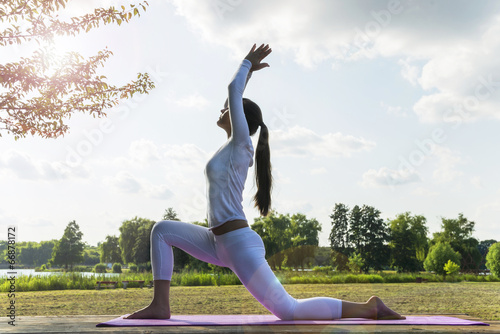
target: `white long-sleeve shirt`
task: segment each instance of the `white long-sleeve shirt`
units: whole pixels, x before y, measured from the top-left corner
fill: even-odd
[[[246,118],[244,114],[242,98],[251,66],[251,62],[244,59],[228,87],[229,112],[232,132],[229,139],[213,156],[208,162],[205,169],[207,184],[207,194],[208,206],[207,215],[209,228],[214,228],[232,220],[246,220],[243,210],[242,203],[243,199],[242,195],[249,168],[253,165],[253,157],[254,151]]]

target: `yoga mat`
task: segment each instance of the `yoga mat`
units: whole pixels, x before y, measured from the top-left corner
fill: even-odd
[[[115,326],[120,327],[151,326],[228,326],[271,325],[435,325],[458,326],[483,325],[489,326],[489,324],[452,317],[442,316],[407,316],[405,320],[375,320],[360,318],[347,318],[336,320],[307,320],[285,321],[281,320],[273,315],[174,315],[169,319],[165,320],[161,319],[124,319],[128,314],[112,320],[98,324],[97,327]]]

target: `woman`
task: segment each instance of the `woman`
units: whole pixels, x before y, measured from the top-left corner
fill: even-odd
[[[180,248],[198,259],[223,267],[229,267],[253,296],[272,313],[282,320],[319,319],[335,319],[353,317],[380,319],[405,319],[386,307],[378,297],[372,297],[365,303],[354,303],[326,297],[320,297],[305,299],[295,299],[288,294],[272,272],[265,258],[264,245],[260,236],[249,227],[242,209],[242,194],[249,167],[253,165],[254,150],[250,136],[260,127],[260,132],[256,153],[256,174],[257,192],[255,196],[255,205],[263,216],[267,215],[271,201],[271,170],[267,128],[263,121],[260,108],[251,101],[242,97],[247,82],[253,72],[270,66],[260,62],[273,51],[267,45],[253,46],[229,84],[229,96],[216,124],[227,132],[228,140],[215,154],[208,163],[205,170],[208,188],[208,228],[176,221],[160,221],[155,224],[151,233],[151,259],[154,282],[154,298],[149,306],[130,315],[128,319],[147,318],[155,318],[166,319],[170,318],[169,294],[170,282],[173,270],[173,257],[172,246]]]

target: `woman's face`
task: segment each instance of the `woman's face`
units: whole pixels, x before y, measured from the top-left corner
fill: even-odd
[[[230,121],[229,112],[229,108],[223,108],[225,109],[221,109],[221,114],[217,122],[217,125],[222,128],[225,129],[231,128],[230,127]]]

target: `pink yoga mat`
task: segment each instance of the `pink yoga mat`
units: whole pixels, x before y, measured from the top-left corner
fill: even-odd
[[[441,325],[452,326],[489,325],[485,323],[444,316],[407,316],[405,320],[374,320],[361,318],[357,318],[333,320],[308,320],[286,321],[281,320],[273,315],[173,315],[171,319],[166,320],[156,319],[124,319],[128,314],[112,320],[98,324],[97,327],[112,326],[120,327],[141,326],[228,326],[271,325]]]

